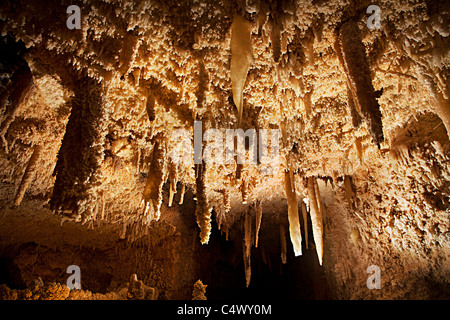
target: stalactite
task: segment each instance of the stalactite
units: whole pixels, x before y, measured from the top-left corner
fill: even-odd
[[[160,217],[160,209],[162,202],[162,188],[166,180],[167,173],[166,162],[166,152],[165,148],[162,144],[162,136],[159,135],[155,143],[153,150],[153,154],[151,162],[149,169],[146,183],[143,195],[143,199],[145,200],[146,208],[146,213],[150,207],[152,210],[153,218],[158,221]]]
[[[229,239],[229,229],[228,225],[224,225],[225,236],[225,240],[228,241]]]
[[[355,139],[355,146],[357,153],[358,158],[361,164],[363,163],[363,149],[362,145],[361,138],[359,138],[359,137]]]
[[[308,233],[307,216],[307,210],[306,205],[302,200],[301,207],[303,217],[304,227],[305,240],[306,244],[306,249],[308,249]]]
[[[140,44],[139,38],[135,35],[131,33],[127,33],[123,38],[121,44],[122,42],[122,47],[119,60],[120,62],[120,66],[119,70],[122,75],[126,75],[130,72],[130,68],[136,56],[136,54],[139,48]]]
[[[344,185],[346,198],[349,206],[353,211],[354,207],[353,201],[354,195],[352,185],[351,177],[347,175],[345,175],[344,180]]]
[[[244,180],[246,179],[242,179],[241,189],[242,199],[242,203],[245,204],[247,203],[249,194],[248,189],[248,183]]]
[[[294,181],[292,181],[291,177],[290,172],[285,172],[285,191],[287,199],[288,207],[288,211],[289,229],[290,237],[294,250],[295,256],[302,255],[302,242],[301,231],[298,212],[298,204]]]
[[[181,183],[180,197],[179,204],[182,205],[184,200],[185,189],[186,187],[184,183]]]
[[[352,120],[352,124],[354,128],[358,128],[361,124],[362,119],[360,113],[356,108],[357,108],[354,102],[351,90],[350,89],[349,85],[347,85],[347,97],[348,105],[349,107]]]
[[[250,65],[253,61],[253,55],[250,34],[251,36],[251,23],[241,16],[235,16],[231,28],[231,78],[233,95],[233,99],[238,111],[238,128],[241,124],[243,104],[243,91]]]
[[[361,38],[359,27],[355,21],[350,20],[344,23],[339,30],[339,40],[340,46],[336,46],[340,52],[342,59],[344,69],[346,73],[348,82],[352,95],[355,106],[367,122],[369,131],[371,134],[375,144],[379,146],[384,140],[381,111],[374,88],[372,83],[370,67],[364,45]]]
[[[169,196],[168,207],[171,207],[173,203],[174,194],[176,193],[176,188],[177,182],[170,181],[169,192]]]
[[[203,245],[208,243],[211,229],[211,210],[208,206],[207,198],[205,190],[205,164],[199,164],[195,166],[197,170],[196,177],[196,196],[197,200],[196,207],[196,217],[197,223],[200,229],[200,241]]]
[[[249,211],[248,210],[245,214],[244,221],[244,243],[243,243],[245,276],[246,280],[246,287],[248,287],[250,283],[251,275],[251,244],[252,246],[251,239],[251,234],[252,236],[251,227],[251,216]]]
[[[280,27],[276,20],[273,20],[272,22],[271,35],[270,33],[272,46],[273,55],[273,59],[275,63],[278,63],[280,59],[281,53],[281,46],[280,42],[281,32]]]
[[[226,182],[225,190],[224,188],[223,191],[223,204],[225,212],[226,213],[230,211],[231,207],[231,202],[230,193],[229,184],[228,186]]]
[[[259,247],[258,246],[259,235],[259,231],[261,226],[262,216],[262,208],[261,201],[257,199],[255,207],[256,209],[256,222],[255,241],[255,248]]]
[[[17,192],[14,201],[14,205],[19,206],[25,194],[25,193],[33,179],[38,168],[39,161],[42,151],[42,146],[36,145],[31,156],[30,160],[28,162],[25,172],[23,176]]]
[[[320,194],[319,186],[318,185],[316,177],[313,181],[314,183],[314,187],[315,195],[319,210],[319,213],[322,218],[322,222],[323,221],[324,211],[322,200]]]
[[[176,164],[172,163],[170,164],[169,175],[169,179],[170,183],[169,190],[169,199],[168,206],[171,207],[173,202],[174,195],[177,191],[178,175],[178,169]]]
[[[304,94],[303,99],[305,110],[306,116],[308,116],[311,114],[312,108],[312,104],[311,97],[313,93],[313,87],[312,89]]]
[[[13,87],[10,91],[9,97],[10,103],[7,107],[2,121],[0,125],[0,138],[2,139],[6,154],[9,150],[5,136],[11,124],[14,120],[18,109],[28,100],[34,90],[34,86],[33,79],[31,72],[27,65],[24,65],[16,71],[13,77],[12,82]]]
[[[283,264],[286,264],[287,262],[287,255],[286,257],[287,249],[286,243],[285,228],[284,226],[281,222],[279,226],[280,230],[280,234],[281,252],[281,260]]]
[[[312,226],[313,236],[320,265],[322,265],[323,247],[323,224],[322,217],[320,209],[319,204],[320,199],[317,199],[317,195],[315,185],[315,177],[309,177],[307,183],[309,202],[310,200],[310,214]]]
[[[102,84],[84,77],[77,85],[74,97],[71,101],[72,107],[65,134],[59,151],[54,173],[56,177],[50,202],[50,208],[56,212],[71,217],[72,219],[86,221],[93,218],[93,214],[98,192],[97,188],[101,185],[102,181],[101,165],[105,155],[104,149],[108,126],[109,113],[105,109],[105,89]]]

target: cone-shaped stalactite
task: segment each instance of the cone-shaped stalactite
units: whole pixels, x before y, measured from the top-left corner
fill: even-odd
[[[184,201],[184,197],[186,188],[186,186],[183,182],[181,185],[180,195],[179,204],[182,205]]]
[[[375,144],[380,145],[384,140],[381,111],[372,82],[369,62],[361,36],[358,24],[351,20],[344,23],[339,30],[339,43],[336,47],[345,71],[347,76],[348,84],[355,107],[368,124],[368,129],[371,134]],[[354,123],[359,122],[355,118]]]
[[[155,139],[152,158],[149,168],[146,184],[144,189],[143,196],[145,203],[145,208],[144,215],[147,215],[151,208],[152,219],[159,220],[160,216],[160,209],[162,202],[162,188],[166,180],[167,175],[166,160],[166,151],[162,140],[162,136],[160,133]]]
[[[200,241],[203,245],[208,243],[211,229],[211,208],[209,208],[206,194],[205,189],[205,164],[199,164],[195,166],[196,170],[196,196],[197,200],[196,207],[196,211],[195,211],[197,223],[200,229]]]
[[[257,200],[256,203],[255,207],[256,209],[256,222],[255,241],[255,248],[259,247],[258,246],[259,236],[259,231],[261,226],[262,218],[262,205],[260,200]]]
[[[322,265],[323,249],[323,224],[321,208],[320,201],[320,196],[315,177],[309,177],[307,182],[308,194],[310,205],[310,214],[312,226],[313,236],[320,265]]]
[[[304,227],[305,241],[306,249],[308,249],[308,225],[307,220],[308,222],[307,215],[307,210],[306,205],[302,200],[301,207],[302,212]]]
[[[231,78],[233,95],[233,99],[238,111],[238,126],[240,126],[242,117],[243,105],[243,93],[249,67],[253,60],[252,48],[250,35],[251,33],[251,23],[240,16],[235,16],[231,28]]]
[[[100,164],[104,159],[104,142],[108,125],[107,120],[107,115],[104,109],[104,91],[102,85],[90,79],[78,83],[72,103],[72,109],[58,156],[54,172],[56,178],[50,203],[51,209],[68,216],[85,221],[90,219],[94,213],[95,202],[92,198],[96,194],[92,189],[101,184]]]

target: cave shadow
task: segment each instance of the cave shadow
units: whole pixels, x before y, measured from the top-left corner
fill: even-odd
[[[252,247],[251,258],[251,280],[248,289],[246,285],[242,246],[242,241],[227,241],[225,235],[220,232],[215,221],[212,221],[212,231],[208,245],[199,247],[196,251],[197,277],[207,284],[206,293],[208,300],[267,301],[300,300],[322,300],[330,298],[329,291],[323,268],[319,264],[313,241],[309,240],[310,246],[307,250],[303,242],[303,256],[294,257],[292,245],[287,237],[287,263],[282,265],[280,245],[279,241],[261,245],[257,248]]]

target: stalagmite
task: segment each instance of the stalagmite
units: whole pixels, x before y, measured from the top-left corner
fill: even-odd
[[[170,181],[169,192],[169,198],[168,207],[171,207],[173,203],[173,199],[174,195],[176,192],[176,188],[177,182],[173,183],[174,182]]]
[[[241,16],[235,16],[231,28],[231,78],[233,95],[233,99],[238,111],[238,128],[241,124],[243,104],[243,92],[249,68],[253,60],[252,48],[250,34],[251,36],[251,23]]]
[[[143,195],[147,210],[150,206],[153,211],[153,215],[154,219],[158,221],[160,217],[160,209],[162,202],[162,188],[166,180],[167,171],[166,167],[165,154],[166,154],[164,146],[161,145],[160,142],[156,142],[154,146],[153,157],[149,168],[148,175]]]
[[[207,285],[204,285],[201,280],[198,280],[194,285],[194,287],[192,295],[192,300],[207,300],[206,295],[205,297],[206,289]]]
[[[306,244],[306,249],[308,249],[308,234],[307,217],[307,210],[306,205],[302,200],[301,208],[303,217],[304,227],[305,240]]]
[[[313,236],[320,265],[322,265],[323,247],[323,224],[322,217],[320,209],[319,204],[320,199],[317,199],[317,194],[315,188],[315,177],[309,177],[307,183],[308,193],[310,204],[310,214],[312,226]]]
[[[285,191],[287,199],[288,207],[288,211],[289,229],[290,237],[294,250],[295,257],[296,256],[302,255],[302,248],[301,244],[302,242],[301,231],[298,212],[298,203],[295,188],[295,184],[291,184],[291,176],[289,172],[285,172]]]
[[[196,211],[195,211],[197,223],[200,228],[200,241],[203,245],[208,243],[211,229],[211,208],[208,207],[207,198],[205,190],[205,164],[200,164],[196,166],[196,196],[197,200],[196,207]]]
[[[244,242],[243,246],[244,256],[244,266],[245,270],[246,286],[247,288],[249,286],[251,277],[251,259],[250,261],[251,253],[251,218],[250,213],[248,210],[245,214],[244,223]]]
[[[286,255],[287,251],[286,241],[285,230],[284,225],[280,223],[279,227],[280,229],[280,234],[281,252],[281,259],[283,264],[285,264],[287,263],[287,259]]]
[[[259,235],[259,231],[261,226],[262,216],[262,207],[261,202],[262,201],[258,200],[256,202],[256,222],[255,241],[255,248],[259,247],[258,246]]]
[[[339,43],[336,47],[340,53],[338,53],[342,58],[343,67],[347,76],[347,80],[353,99],[356,108],[367,122],[369,131],[371,134],[375,144],[379,146],[384,140],[381,111],[374,88],[372,83],[370,66],[358,25],[355,21],[350,20],[344,23],[339,30]]]
[[[33,179],[38,168],[39,160],[42,150],[42,146],[36,145],[34,148],[32,155],[28,163],[17,192],[14,201],[14,206],[19,206],[24,196],[26,191]]]

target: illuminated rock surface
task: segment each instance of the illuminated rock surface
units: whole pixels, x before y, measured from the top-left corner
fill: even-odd
[[[35,298],[42,291],[41,298],[82,299],[126,299],[131,276],[135,292],[128,298],[191,299],[195,282],[200,298],[240,297],[366,299],[423,299],[450,298],[450,239],[449,14],[445,1],[377,1],[382,13],[380,29],[368,29],[365,1],[202,1],[97,1],[80,2],[81,29],[67,29],[67,6],[50,1],[44,5],[39,1],[11,1],[0,6],[0,178],[0,280],[1,298]],[[202,130],[251,129],[279,130],[278,162],[269,163],[253,163],[251,153],[242,157],[243,163],[194,163],[194,121],[202,121]],[[68,265],[78,265],[81,270],[83,295],[65,289]],[[368,290],[366,269],[373,264],[381,269],[381,290]],[[187,143],[180,149],[178,129],[187,130]]]

